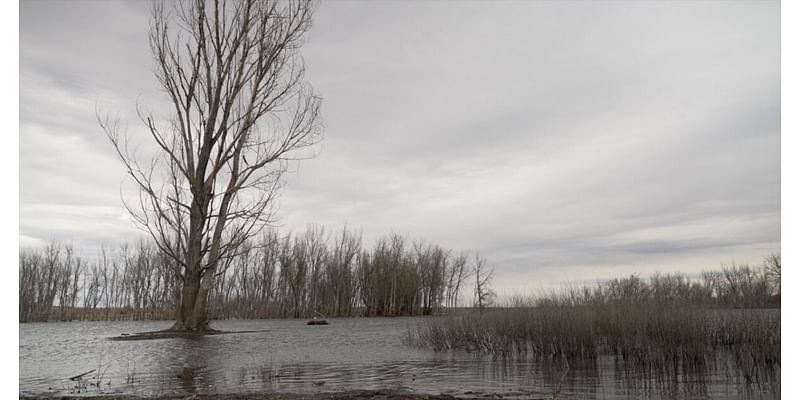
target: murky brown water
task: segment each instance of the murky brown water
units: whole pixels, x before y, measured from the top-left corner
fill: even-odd
[[[229,331],[264,330],[256,333],[236,333],[191,339],[179,338],[138,341],[110,341],[106,339],[120,334],[164,329],[170,325],[165,321],[37,323],[19,324],[19,394],[112,393],[142,395],[208,393],[236,393],[260,391],[302,393],[348,390],[400,390],[422,393],[462,395],[501,394],[505,397],[528,398],[549,397],[557,386],[566,367],[561,360],[505,360],[460,352],[438,353],[404,345],[402,340],[408,326],[420,323],[420,318],[349,318],[331,320],[328,326],[306,326],[304,320],[270,320],[220,321],[212,324],[215,328]],[[721,354],[718,361],[700,371],[655,374],[633,370],[611,355],[572,365],[564,376],[559,398],[568,399],[600,398],[604,399],[677,398],[719,399],[780,398],[780,369],[758,382],[745,382],[730,366],[733,362]],[[80,386],[66,378],[91,370],[98,370],[88,375],[90,384]]]

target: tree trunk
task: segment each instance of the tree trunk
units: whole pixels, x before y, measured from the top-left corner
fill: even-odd
[[[177,306],[176,315],[176,321],[171,330],[177,331],[198,332],[208,331],[210,330],[206,308],[208,293],[208,289],[202,286],[199,278],[195,276],[191,276],[187,278],[182,290],[181,299]]]

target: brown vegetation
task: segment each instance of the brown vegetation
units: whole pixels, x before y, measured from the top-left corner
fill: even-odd
[[[715,363],[720,354],[725,354],[744,379],[757,382],[772,379],[780,367],[780,313],[755,309],[768,306],[779,285],[769,281],[766,273],[746,266],[737,266],[717,272],[703,274],[704,280],[694,281],[683,275],[659,275],[647,280],[634,277],[527,298],[516,297],[514,307],[428,320],[425,324],[408,330],[407,342],[439,351],[453,349],[485,353],[503,357],[539,357],[580,360],[594,359],[604,354],[616,355],[621,362],[656,375],[687,374]]]

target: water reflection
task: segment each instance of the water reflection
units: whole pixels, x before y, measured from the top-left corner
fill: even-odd
[[[212,381],[209,372],[209,366],[216,357],[218,346],[210,345],[207,336],[198,338],[178,338],[169,340],[171,346],[165,346],[165,353],[158,366],[158,375],[169,377],[175,377],[184,393],[189,394],[206,394]]]
[[[334,319],[331,326],[309,327],[296,320],[224,321],[215,326],[225,330],[267,330],[255,333],[128,342],[110,342],[105,339],[120,333],[162,329],[166,323],[150,322],[20,324],[20,393],[66,393],[65,377],[96,368],[100,359],[104,385],[98,391],[137,395],[165,394],[200,395],[217,393],[276,392],[309,393],[346,390],[402,390],[422,393],[482,396],[496,392],[506,398],[548,398],[557,390],[560,398],[702,398],[721,399],[780,396],[780,367],[767,371],[751,368],[747,374],[740,373],[752,363],[746,356],[717,352],[714,359],[699,361],[666,359],[645,363],[636,358],[605,355],[595,359],[525,358],[496,358],[458,352],[438,353],[402,345],[402,337],[408,325],[418,323],[418,319]]]

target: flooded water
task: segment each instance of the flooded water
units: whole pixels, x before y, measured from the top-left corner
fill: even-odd
[[[215,328],[230,331],[260,331],[252,333],[235,333],[197,338],[175,338],[139,341],[111,341],[107,339],[121,334],[165,329],[171,324],[165,321],[30,323],[19,325],[19,394],[54,395],[76,393],[141,395],[267,392],[304,393],[351,390],[396,390],[419,393],[477,397],[498,393],[505,398],[548,398],[559,389],[558,399],[600,398],[604,399],[677,398],[719,399],[780,398],[780,374],[755,382],[743,380],[729,368],[731,361],[722,356],[718,363],[690,374],[683,371],[655,376],[632,370],[614,356],[606,356],[577,365],[567,365],[561,360],[505,360],[483,355],[455,352],[440,353],[403,345],[406,329],[421,322],[420,318],[344,318],[331,320],[328,326],[307,326],[303,320],[277,320],[218,321],[212,324]],[[67,378],[95,369],[79,383]]]

